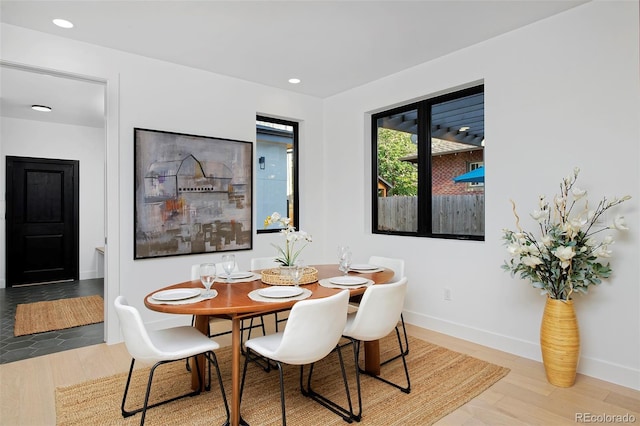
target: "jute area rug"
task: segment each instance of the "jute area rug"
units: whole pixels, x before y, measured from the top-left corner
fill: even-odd
[[[427,425],[432,424],[480,394],[508,373],[509,369],[495,365],[417,339],[411,338],[408,360],[412,389],[408,395],[371,377],[362,376],[363,414],[361,425]],[[119,411],[126,379],[124,373],[67,387],[56,389],[57,425],[134,425],[140,423],[140,414],[124,419]],[[226,417],[216,380],[212,385],[212,390],[191,398],[186,398],[148,410],[145,421],[146,425],[221,425]],[[241,409],[242,417],[250,424],[260,426],[281,424],[278,371],[274,369],[268,373],[251,363],[248,369]],[[315,402],[301,395],[299,391],[299,367],[285,365],[285,383],[287,423],[291,425],[345,425],[343,420]],[[186,371],[183,361],[160,366],[156,371],[152,388],[151,399],[156,401],[189,389],[190,373]],[[312,385],[315,390],[341,404],[346,403],[337,354],[333,354],[315,365]],[[141,406],[148,375],[148,367],[135,371],[127,409]],[[222,371],[225,388],[230,394],[230,347],[216,351]],[[381,367],[384,377],[403,383],[404,377],[402,362],[398,360]],[[355,378],[352,349],[349,345],[343,350],[352,396],[355,400]],[[396,341],[393,335],[381,341],[381,357],[386,360],[385,353]]]
[[[23,304],[18,304],[16,308],[14,331],[14,336],[19,336],[69,328],[96,323],[104,321],[104,302],[102,296],[89,296]]]

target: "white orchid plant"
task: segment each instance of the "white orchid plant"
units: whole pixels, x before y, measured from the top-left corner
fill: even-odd
[[[285,237],[285,244],[284,248],[274,244],[271,244],[278,250],[279,255],[275,260],[283,266],[294,266],[299,255],[309,242],[312,242],[312,236],[304,231],[296,231],[294,227],[291,224],[290,218],[281,216],[278,212],[274,212],[264,220],[264,227],[266,228],[272,225],[277,224],[284,227],[280,232]],[[303,246],[296,249],[296,243],[301,241],[305,242]]]
[[[577,168],[560,182],[560,193],[554,197],[552,205],[547,201],[545,196],[539,196],[539,210],[532,211],[531,216],[538,224],[541,236],[537,237],[531,232],[524,231],[520,226],[520,219],[516,211],[515,203],[511,200],[517,231],[503,229],[503,239],[511,256],[501,267],[506,271],[510,271],[512,276],[519,274],[520,278],[529,280],[534,287],[541,289],[541,294],[557,300],[570,300],[573,291],[586,294],[589,286],[600,284],[603,278],[609,278],[612,271],[608,262],[604,265],[604,260],[610,257],[612,253],[610,247],[614,242],[612,235],[606,235],[599,241],[595,238],[596,234],[613,229],[623,231],[628,229],[623,216],[617,215],[610,226],[603,224],[603,214],[608,210],[630,199],[628,195],[620,198],[616,197],[611,200],[603,198],[594,209],[590,209],[585,190],[574,186],[580,170]]]

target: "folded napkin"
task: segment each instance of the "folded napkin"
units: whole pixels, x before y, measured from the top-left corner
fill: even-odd
[[[215,289],[212,289],[212,297],[205,297],[203,296],[205,289],[202,289],[200,295],[191,298],[178,300],[166,301],[157,300],[150,296],[147,298],[147,302],[151,304],[162,305],[177,305],[197,303],[206,300],[214,298],[219,294]]]

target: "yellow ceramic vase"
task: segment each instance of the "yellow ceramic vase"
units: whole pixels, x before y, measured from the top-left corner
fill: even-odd
[[[556,386],[563,387],[569,387],[574,385],[579,357],[580,347],[579,329],[572,300],[566,301],[547,298],[541,325],[540,339],[543,362],[548,382]]]

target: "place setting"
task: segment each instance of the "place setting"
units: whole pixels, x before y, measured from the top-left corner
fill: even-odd
[[[148,297],[147,301],[152,304],[168,304],[175,305],[196,303],[205,300],[214,298],[219,294],[216,290],[211,288],[214,282],[216,275],[216,265],[212,263],[202,263],[199,268],[200,279],[205,289],[195,288],[178,288],[165,290],[157,292]]]
[[[237,271],[235,257],[233,254],[222,255],[222,262],[219,264],[222,268],[223,272],[218,274],[215,279],[215,282],[233,283],[254,281],[261,278],[261,275],[250,271]]]
[[[287,269],[287,273],[288,273],[293,282],[293,285],[273,285],[251,291],[248,295],[253,301],[268,302],[280,302],[284,300],[303,300],[311,296],[312,292],[306,288],[300,287],[300,280],[305,272],[305,266],[299,263]]]
[[[373,281],[362,277],[348,275],[350,271],[352,271],[354,266],[362,267],[361,272],[375,272],[378,267],[364,264],[352,265],[352,253],[348,246],[338,246],[339,269],[344,275],[319,280],[319,284],[324,287],[342,289],[352,289],[371,286],[374,282]]]

